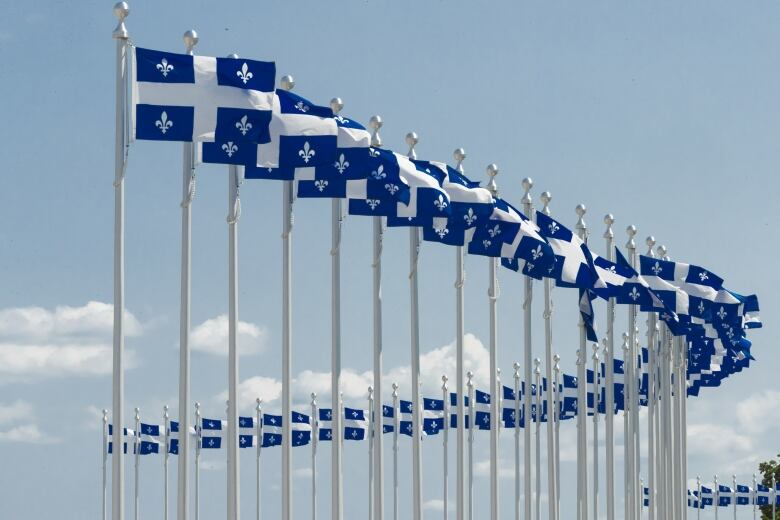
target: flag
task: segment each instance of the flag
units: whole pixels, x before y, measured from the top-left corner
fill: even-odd
[[[262,448],[277,446],[282,445],[282,434],[283,420],[282,416],[278,415],[263,414],[262,431]]]
[[[201,418],[201,448],[206,449],[220,449],[222,444],[223,432],[224,430],[226,433],[227,425],[225,421],[214,419]]]
[[[248,148],[256,148],[253,144],[269,142],[269,128],[274,100],[275,63],[237,58],[220,58],[179,54],[134,47],[132,53],[132,134],[137,139],[176,141],[212,141],[251,144]]]
[[[332,441],[332,409],[328,408],[320,408],[318,413],[319,415],[318,440],[323,441]]]
[[[541,236],[547,240],[555,256],[555,263],[549,265],[549,272],[544,275],[555,279],[556,285],[564,287],[577,287],[591,290],[596,284],[597,276],[593,265],[592,254],[586,244],[580,238],[567,228],[551,217],[537,210],[536,220]]]
[[[577,377],[563,374],[562,404],[561,419],[564,420],[576,417],[578,410],[577,399]]]
[[[517,416],[515,407],[519,406],[520,413],[522,414],[522,403],[516,403],[516,395],[514,389],[506,386],[502,384],[502,395],[503,401],[502,416],[502,420],[505,428],[514,428],[516,423]]]
[[[491,426],[491,419],[490,410],[491,398],[490,394],[479,390],[475,390],[475,424],[478,429],[483,430],[490,430]]]
[[[457,406],[457,393],[451,392],[450,395],[450,428],[458,428],[459,422],[458,423]],[[466,430],[469,428],[469,400],[468,396],[463,396],[465,417],[465,421],[464,422]]]
[[[179,446],[180,426],[178,421],[170,421],[170,432],[168,450],[169,454],[178,455],[179,453]],[[187,428],[188,435],[195,437],[196,435],[196,431],[195,427],[191,426]]]
[[[643,486],[643,506],[645,507],[649,507],[650,503],[650,495],[649,488]]]
[[[448,193],[441,187],[446,176],[446,172],[431,166],[429,162],[410,159],[400,154],[395,154],[401,179],[409,188],[409,202],[397,202],[395,212],[389,216],[387,221],[389,227],[410,226],[423,226],[444,222],[450,213],[450,199]]]
[[[762,484],[756,484],[756,505],[762,506],[765,505],[770,505],[770,500],[771,492],[770,488]]]
[[[239,416],[239,426],[238,430],[239,436],[238,443],[239,441],[239,448],[248,448],[256,446],[257,439],[256,436],[257,431],[254,417],[247,417]]]
[[[435,435],[445,427],[444,416],[444,401],[440,399],[423,398],[423,432],[428,435]]]
[[[750,487],[743,485],[736,485],[736,501],[737,505],[748,505],[752,503],[752,491]]]
[[[411,401],[399,400],[399,433],[411,437],[413,432],[412,415],[413,411],[412,406],[413,406]]]
[[[711,488],[705,486],[701,486],[701,507],[710,506],[714,505],[714,494]]]
[[[730,487],[722,485],[718,485],[718,506],[723,507],[727,506],[731,504],[731,500],[732,490]]]
[[[344,410],[344,436],[345,440],[364,440],[366,432],[368,428],[368,420],[364,410],[356,409],[345,407]]]
[[[689,489],[687,491],[687,503],[688,507],[697,508],[699,508],[699,502],[697,492],[696,492]]]
[[[396,216],[399,202],[407,205],[411,199],[410,188],[401,177],[398,156],[391,151],[378,148],[369,148],[366,162],[352,172],[353,177],[347,180],[346,190],[348,213],[352,215],[375,216]]]
[[[593,342],[597,342],[598,338],[595,331],[594,318],[594,312],[592,304],[592,300],[595,299],[595,292],[588,289],[579,288],[579,308],[581,317],[585,331],[587,340]]]
[[[395,411],[392,405],[382,405],[382,415],[383,433],[392,433],[394,430],[394,421]]]
[[[145,455],[160,452],[160,434],[161,426],[157,424],[152,424],[140,423],[140,435],[139,452],[141,455]]]
[[[135,442],[136,433],[133,429],[127,428],[123,428],[123,436],[125,439],[123,442],[123,453],[127,455],[127,438],[130,437],[131,438],[131,442]],[[108,428],[108,434],[109,438],[108,449],[108,453],[113,453],[113,443],[112,439],[113,431],[113,425],[109,423]]]
[[[309,415],[303,414],[298,412],[292,411],[291,414],[292,442],[292,446],[297,447],[307,445],[311,441],[312,427]]]

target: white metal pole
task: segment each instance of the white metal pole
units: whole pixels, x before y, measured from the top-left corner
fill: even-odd
[[[473,520],[473,485],[474,481],[473,460],[473,446],[475,423],[474,411],[476,407],[474,403],[474,384],[472,380],[473,376],[473,372],[469,371],[466,373],[467,379],[468,399],[469,407],[468,428],[469,428],[468,443],[468,520]]]
[[[202,436],[200,402],[195,402],[195,426],[196,436],[195,459],[194,470],[195,468],[194,487],[194,519],[199,520],[199,481],[200,455],[202,444],[201,440]],[[186,424],[180,423],[180,443],[181,441],[181,437],[189,435],[188,427]],[[180,456],[181,454],[181,443],[180,445]]]
[[[776,520],[776,513],[777,493],[776,480],[774,474],[772,476],[772,520]]]
[[[107,520],[107,480],[108,438],[108,410],[103,408],[102,431],[102,489],[101,487],[102,495],[102,520]],[[114,446],[118,446],[115,443]]]
[[[164,430],[164,448],[163,461],[164,471],[163,500],[164,504],[163,511],[163,520],[168,520],[169,496],[168,498],[169,490],[169,484],[168,465],[169,455],[170,431],[169,410],[168,405],[164,405],[164,411],[163,415],[164,423],[163,422]]]
[[[191,361],[189,340],[190,336],[191,314],[191,207],[195,191],[195,144],[184,142],[182,150],[182,191],[181,214],[181,259],[180,304],[179,375],[179,415],[180,429],[177,486],[177,514],[178,520],[186,520],[189,516],[189,459],[190,455],[188,430],[190,398],[190,367]],[[195,30],[188,30],[183,36],[186,54],[191,55],[199,39]]]
[[[552,296],[553,282],[551,278],[545,278],[543,282],[544,292],[544,311],[543,315],[545,335],[545,371],[548,384],[548,391],[546,395],[546,399],[548,410],[548,418],[546,430],[547,436],[547,462],[548,514],[549,520],[555,520],[557,516],[557,509],[558,505],[556,484],[557,478],[555,463],[554,417],[553,404],[554,395],[552,390],[553,372],[552,337],[552,317],[553,309]],[[551,195],[549,191],[544,191],[540,197],[543,204],[542,213],[549,216],[550,214],[549,204],[551,200]]]
[[[255,459],[256,481],[256,520],[261,520],[261,470],[260,472],[262,441],[263,436],[262,429],[263,424],[262,417],[262,399],[258,398],[257,397],[255,410],[256,412],[256,455]]]
[[[489,288],[488,292],[489,304],[489,364],[491,396],[490,405],[491,418],[490,439],[490,508],[492,520],[498,520],[499,516],[498,504],[498,444],[499,440],[498,429],[498,397],[496,393],[497,387],[497,334],[498,330],[497,321],[497,276],[496,271],[497,259],[489,257]],[[487,173],[489,177],[488,188],[495,198],[498,192],[494,177],[498,174],[498,168],[494,163],[487,166]]]
[[[736,475],[732,475],[732,497],[733,519],[736,520],[737,518],[737,508],[736,485],[737,487]]]
[[[535,478],[536,482],[535,499],[535,516],[536,520],[541,520],[541,434],[542,400],[542,385],[540,364],[541,360],[538,358],[534,358],[534,376],[536,387],[536,391],[535,402],[536,412],[534,420],[535,424]]]
[[[640,358],[641,348],[639,337],[639,330],[635,322],[634,331],[634,345],[635,351],[634,358],[637,365],[636,374],[634,411],[632,415],[633,423],[634,461],[635,487],[638,491],[635,497],[635,518],[641,518],[643,505],[643,498],[644,486],[640,485],[641,467],[641,461],[640,438],[641,430],[639,421],[640,399],[639,393],[642,376],[639,358]]]
[[[697,475],[697,483],[698,501],[697,516],[697,520],[700,520],[700,515],[702,507],[703,507],[701,491],[701,480],[700,476]]]
[[[665,482],[663,502],[665,507],[666,515],[670,517],[675,514],[676,492],[676,473],[675,469],[678,462],[673,456],[672,421],[671,366],[673,354],[673,344],[674,340],[668,328],[664,327],[665,332],[661,358],[661,424],[662,430],[661,434],[664,463],[664,477]],[[666,247],[662,245],[657,248],[658,256],[665,260],[669,260]]]
[[[312,520],[317,520],[317,497],[316,480],[317,470],[316,459],[318,436],[317,437],[318,427],[318,409],[316,399],[316,393],[311,393],[311,425],[312,429],[311,436],[311,442],[312,448],[311,452],[312,478],[311,482],[312,486],[311,509],[312,507]]]
[[[756,496],[757,498],[756,491],[756,475],[754,472],[753,477],[753,483],[751,496],[751,500],[753,507],[753,519],[756,520],[757,512],[757,506],[756,501],[757,503]]]
[[[554,364],[554,388],[555,392],[554,413],[554,469],[556,478],[554,487],[555,493],[555,520],[560,520],[560,470],[560,429],[562,402],[560,391],[560,368],[559,363],[561,358],[556,353],[553,357]]]
[[[655,388],[657,371],[656,370],[656,314],[652,312],[647,312],[647,337],[648,359],[648,394],[647,403],[648,414],[647,418],[648,432],[648,467],[649,515],[650,520],[656,520],[656,456],[655,420],[657,401],[657,396]],[[645,239],[648,247],[647,256],[654,256],[653,247],[655,243],[654,237],[650,236]]]
[[[399,506],[398,483],[398,442],[400,422],[399,420],[398,391],[398,384],[394,382],[392,383],[393,415],[393,520],[399,520]]]
[[[124,253],[124,178],[128,137],[126,133],[127,45],[129,34],[124,22],[129,13],[129,5],[124,2],[119,2],[114,5],[113,14],[118,19],[118,23],[112,34],[116,44],[115,93],[115,177],[114,182],[115,194],[114,248],[113,346],[112,377],[113,424],[112,483],[112,520],[124,520],[124,459],[123,455],[124,371]]]
[[[714,493],[715,495],[714,502],[715,520],[718,520],[719,502],[720,494],[718,482],[717,475],[714,475]]]
[[[630,483],[631,479],[629,441],[630,437],[629,418],[630,397],[631,393],[630,374],[630,357],[628,332],[623,332],[622,337],[623,341],[622,346],[624,366],[623,405],[623,429],[624,433],[623,437],[624,445],[624,519],[629,520],[632,512],[630,492]]]
[[[521,486],[520,463],[520,420],[521,400],[520,369],[520,363],[513,362],[514,374],[514,450],[515,468],[514,481],[515,487],[514,502],[515,520],[520,520],[522,504],[521,503]]]
[[[614,490],[615,486],[614,471],[614,335],[615,305],[615,298],[610,298],[607,303],[607,322],[604,351],[604,358],[606,383],[605,394],[605,424],[606,504],[607,520],[615,520],[615,505]],[[612,228],[615,219],[612,214],[608,214],[603,218],[607,228],[603,236],[606,243],[606,259],[614,262],[614,232]]]
[[[135,520],[139,520],[140,516],[139,505],[140,507],[139,490],[139,477],[140,455],[140,411],[137,406],[135,409],[135,420],[134,443],[134,516]]]
[[[682,399],[681,406],[681,431],[680,431],[682,451],[682,469],[683,481],[687,483],[688,473],[687,440],[687,408],[688,386],[688,342],[686,338],[683,341],[683,362],[681,370]]]
[[[449,508],[448,497],[448,471],[449,467],[448,463],[449,455],[448,445],[449,433],[449,416],[448,391],[448,379],[446,375],[442,375],[442,384],[443,414],[444,418],[443,425],[443,474],[442,478],[443,484],[443,516],[444,520],[448,519]]]
[[[529,520],[532,515],[533,494],[531,480],[531,474],[532,452],[530,423],[531,419],[531,405],[530,386],[532,378],[532,365],[533,361],[531,319],[533,287],[531,278],[524,275],[524,299],[523,306],[524,350],[524,379],[530,394],[524,401],[524,413],[526,425],[524,432],[524,490],[525,508],[524,517]],[[529,192],[533,185],[533,180],[527,177],[522,180],[522,187],[524,191],[524,195],[521,201],[525,213],[528,218],[533,220],[533,212],[532,199]]]
[[[341,231],[343,219],[342,200],[334,197],[331,203],[331,224],[332,236],[331,253],[332,297],[331,305],[332,313],[332,324],[331,341],[332,345],[331,360],[331,399],[332,415],[331,430],[332,434],[331,451],[331,520],[342,520],[343,514],[342,447],[341,439],[343,434],[342,425],[342,416],[338,412],[341,375],[341,317],[340,282],[341,264],[340,259]],[[343,109],[343,103],[340,98],[333,98],[330,104],[335,116]]]
[[[369,385],[368,390],[368,405],[369,427],[367,432],[368,440],[368,490],[367,494],[368,502],[368,520],[374,519],[374,483],[375,479],[374,464],[374,455],[375,445],[374,426],[377,422],[374,417],[374,410],[373,387]]]
[[[412,415],[413,437],[413,520],[422,520],[422,449],[421,445],[422,437],[422,429],[421,425],[422,415],[422,400],[420,394],[420,355],[418,266],[420,244],[420,229],[414,226],[409,228],[410,246],[410,272],[409,276],[410,286],[411,336],[412,399],[413,403]],[[417,133],[411,132],[406,135],[406,142],[409,146],[408,156],[412,159],[416,158],[414,148],[418,142]]]
[[[635,490],[636,475],[634,441],[634,422],[633,417],[636,401],[635,396],[637,392],[635,368],[636,364],[635,347],[635,327],[637,310],[635,305],[629,305],[628,314],[628,334],[626,339],[628,348],[624,356],[624,399],[625,415],[624,420],[625,430],[624,434],[625,456],[624,460],[626,499],[625,505],[626,515],[626,520],[635,520],[637,496],[641,501],[643,490]],[[635,259],[636,245],[634,238],[637,231],[635,226],[629,225],[626,231],[629,237],[626,247],[628,259],[632,267],[636,267]]]
[[[466,438],[465,421],[465,404],[464,393],[465,385],[464,376],[465,372],[464,361],[464,345],[465,325],[464,310],[465,254],[463,246],[457,246],[455,251],[456,255],[456,280],[455,284],[456,296],[456,422],[455,432],[457,439],[456,476],[457,481],[455,494],[456,504],[456,520],[465,520],[465,459],[464,455]],[[454,151],[453,156],[456,162],[456,169],[463,174],[462,162],[466,157],[465,149],[459,148]]]
[[[681,438],[682,419],[682,410],[681,406],[682,396],[681,373],[682,363],[683,337],[675,337],[675,348],[673,353],[674,393],[672,402],[674,407],[674,427],[672,431],[673,435],[673,455],[675,462],[674,470],[675,472],[675,483],[677,486],[675,490],[676,506],[676,514],[678,518],[682,518],[687,509],[687,487],[683,470]]]
[[[578,475],[578,484],[577,488],[578,500],[578,519],[587,520],[588,514],[587,440],[587,408],[586,355],[586,334],[584,321],[581,314],[579,318],[580,338],[578,357],[578,405],[577,410],[578,442],[578,455],[577,459]],[[578,216],[576,227],[578,236],[587,244],[587,227],[583,217],[587,210],[583,203],[574,208]]]
[[[599,502],[599,452],[598,448],[599,436],[599,406],[598,408],[600,393],[600,372],[599,368],[600,360],[598,353],[599,348],[597,343],[594,343],[592,347],[593,353],[592,357],[593,363],[593,391],[594,393],[593,402],[594,409],[593,418],[593,516],[594,520],[598,520]]]

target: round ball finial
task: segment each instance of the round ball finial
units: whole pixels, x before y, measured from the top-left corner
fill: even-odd
[[[575,209],[575,211],[580,218],[581,218],[586,214],[587,210],[585,205],[583,204],[578,204]]]
[[[237,54],[233,53],[231,54],[230,54],[226,57],[233,59],[237,59],[240,57]]]
[[[369,122],[369,126],[373,129],[375,130],[379,130],[383,125],[383,123],[382,119],[379,115],[375,115],[370,118]]]
[[[419,140],[418,135],[414,132],[410,132],[406,134],[405,139],[406,144],[412,148],[418,144]]]
[[[487,175],[492,179],[496,176],[497,176],[499,172],[499,168],[498,167],[495,163],[490,163],[486,168]]]
[[[527,193],[532,189],[533,185],[533,180],[529,177],[525,177],[521,182],[522,187],[525,192]]]
[[[626,232],[630,238],[632,238],[636,235],[637,231],[637,229],[635,225],[630,225],[626,227]]]
[[[490,163],[486,168],[486,172],[489,178],[487,189],[495,196],[498,192],[497,185],[495,181],[495,177],[497,176],[499,171],[498,166],[494,163]]]
[[[657,251],[658,255],[662,258],[666,256],[667,256],[668,251],[665,245],[659,245],[657,249]]]
[[[335,97],[331,99],[330,104],[331,110],[333,111],[334,115],[336,115],[342,110],[344,105],[342,100],[338,97]]]
[[[615,220],[614,216],[611,214],[606,214],[604,217],[603,222],[608,226],[612,226],[610,225],[614,224]]]
[[[444,383],[446,383],[448,381],[448,377],[446,375],[442,375],[442,378],[441,378]]]
[[[295,85],[295,81],[292,75],[284,75],[280,81],[280,85],[283,90],[289,91],[293,90]]]
[[[655,237],[651,235],[647,237],[645,241],[646,244],[651,250],[654,245],[655,245],[656,241]]]
[[[195,30],[191,29],[184,33],[183,38],[187,52],[191,52],[197,44],[199,40],[198,34]]]
[[[561,360],[561,357],[557,354],[556,353],[553,357],[554,362],[557,363]]]
[[[541,194],[540,199],[545,206],[549,205],[551,201],[552,197],[551,193],[549,191],[545,191]]]
[[[311,398],[314,399],[316,399],[317,395],[315,392],[312,392],[311,394]]]
[[[122,1],[116,3],[113,8],[113,13],[116,18],[121,22],[129,15],[130,11],[129,6],[127,2]]]
[[[454,160],[458,163],[462,162],[467,157],[466,152],[463,148],[458,148],[454,150],[453,155]]]
[[[393,382],[391,386],[392,386],[393,390],[397,390],[399,387],[398,383],[397,382]]]

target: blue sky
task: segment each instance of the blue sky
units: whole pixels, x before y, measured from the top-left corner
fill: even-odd
[[[345,100],[344,114],[365,123],[374,113],[386,120],[382,133],[387,146],[404,153],[404,134],[418,132],[420,158],[449,161],[454,147],[467,149],[466,174],[482,181],[487,163],[498,163],[500,195],[519,203],[522,177],[534,178],[533,197],[551,190],[553,216],[573,227],[576,203],[585,203],[593,250],[604,251],[602,215],[613,212],[618,244],[623,244],[628,223],[668,246],[671,258],[702,265],[721,275],[730,289],[759,295],[766,328],[752,333],[756,364],[689,403],[690,476],[737,473],[746,482],[760,461],[779,452],[773,434],[780,426],[777,335],[772,324],[778,309],[777,210],[780,119],[777,22],[780,6],[773,2],[509,2],[308,2],[132,2],[127,27],[137,45],[176,51],[183,49],[181,33],[193,27],[200,33],[197,53],[275,59],[279,74],[295,74],[298,93],[323,104],[336,95]],[[0,84],[0,281],[0,486],[4,510],[12,518],[38,518],[56,513],[63,519],[96,517],[99,506],[99,410],[110,405],[113,191],[114,56],[112,2],[44,2],[0,4],[0,57],[6,77]],[[127,410],[139,405],[143,418],[157,423],[164,404],[176,406],[180,232],[181,150],[178,144],[139,142],[132,147],[127,180],[127,308],[133,318],[127,346],[134,367],[126,373]],[[280,371],[281,183],[249,182],[243,186],[239,249],[243,411],[260,392],[273,410]],[[227,368],[222,317],[227,311],[226,167],[204,166],[198,170],[198,189],[193,208],[193,394],[209,417],[223,415]],[[325,392],[329,363],[329,201],[300,201],[295,204],[294,259],[294,364],[296,401],[302,411],[310,391]],[[371,365],[369,220],[350,216],[344,227],[343,266],[345,392],[349,403],[361,407]],[[431,395],[450,366],[454,329],[454,251],[436,244],[422,246],[420,288],[424,389]],[[408,233],[394,228],[387,233],[384,264],[385,364],[388,380],[398,380],[409,394]],[[466,306],[471,367],[487,378],[487,261],[471,256],[467,261]],[[500,273],[499,364],[507,375],[522,349],[521,278],[507,271]],[[565,372],[573,372],[577,338],[575,293],[556,289],[555,344]],[[204,458],[202,510],[205,518],[219,516],[225,507],[223,452]],[[345,447],[348,518],[364,513],[365,445]],[[161,459],[143,459],[141,504],[143,516],[161,514]],[[427,515],[436,515],[442,450],[437,438],[425,451]],[[270,451],[264,461],[263,496],[271,518],[278,512],[279,453]],[[308,449],[295,451],[297,514],[308,514]],[[477,436],[477,509],[486,508],[488,436]],[[253,458],[243,457],[243,514],[253,513]],[[533,331],[536,356],[543,353],[541,286],[537,286]],[[328,507],[328,452],[321,448],[320,506]],[[574,489],[574,462],[565,452],[562,488]],[[502,508],[511,511],[512,478],[502,478]],[[511,435],[502,439],[502,457],[511,476]],[[401,475],[407,474],[411,445],[401,446]],[[562,517],[573,515],[574,498],[563,500]],[[407,507],[412,485],[403,480],[401,503]],[[599,329],[604,331],[604,305],[596,307]],[[573,441],[573,425],[564,425],[562,434]],[[620,312],[617,327],[624,330],[627,312]]]

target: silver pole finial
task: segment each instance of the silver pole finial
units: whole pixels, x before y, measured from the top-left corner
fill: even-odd
[[[604,217],[604,223],[607,227],[603,236],[606,239],[610,239],[614,237],[614,232],[612,226],[616,220],[612,214],[606,214]]]
[[[593,343],[592,348],[593,352],[592,359],[597,362],[600,358],[599,357],[599,347],[598,343]]]
[[[118,19],[118,23],[113,32],[113,38],[118,39],[128,39],[129,34],[125,25],[124,21],[130,12],[129,5],[125,2],[122,1],[115,4],[113,8],[113,14]]]
[[[467,156],[465,150],[462,148],[456,148],[453,153],[453,157],[456,163],[455,169],[461,173],[465,173],[463,168],[462,163]]]
[[[578,204],[575,209],[575,211],[578,216],[578,220],[576,224],[577,229],[583,233],[580,234],[584,237],[587,226],[584,220],[584,216],[587,211],[585,204]]]
[[[372,147],[381,147],[383,143],[379,132],[383,124],[382,118],[378,115],[375,115],[370,118],[369,123],[370,128],[372,129],[371,144]]]
[[[199,40],[198,34],[194,29],[190,29],[184,33],[183,38],[185,45],[186,51],[188,54],[192,53],[194,48],[197,44]]]
[[[262,403],[262,399],[261,398],[257,398],[256,401],[256,406],[255,410],[259,412],[261,408]]]
[[[343,102],[340,97],[335,97],[331,99],[330,104],[331,110],[333,111],[334,115],[338,115],[343,108],[344,106]]]
[[[549,207],[552,197],[551,193],[549,191],[545,191],[541,194],[540,199],[543,205],[541,212],[542,213],[549,216],[551,213]]]
[[[498,192],[497,183],[496,185],[495,178],[499,172],[498,166],[493,162],[486,167],[486,171],[489,178],[488,184],[486,186],[493,196],[497,196]]]
[[[533,181],[530,177],[526,177],[521,181],[522,187],[524,191],[524,195],[522,199],[520,203],[528,205],[532,204],[532,199],[529,193],[533,186]]]
[[[559,363],[560,359],[561,359],[560,355],[556,354],[553,355],[553,360],[555,363]]]
[[[521,366],[519,362],[515,362],[513,363],[514,373],[514,377],[515,379],[519,379],[520,377],[520,366]]]
[[[398,395],[398,391],[399,385],[395,382],[394,381],[391,385],[393,390],[393,397],[397,397]]]
[[[626,232],[629,238],[626,247],[630,249],[635,249],[636,245],[634,239],[634,238],[637,233],[637,229],[635,225],[630,225],[626,228]]]
[[[294,89],[295,83],[294,77],[291,75],[286,75],[281,78],[280,82],[280,86],[283,90],[290,91]]]
[[[408,132],[405,137],[405,141],[409,148],[407,156],[412,159],[416,159],[417,155],[415,151],[415,147],[419,141],[418,135],[414,132]]]
[[[653,250],[653,248],[656,242],[656,240],[654,236],[651,235],[646,238],[645,242],[648,248],[647,255],[648,256],[653,257],[655,256]]]
[[[665,245],[659,245],[657,248],[657,253],[660,258],[665,260],[668,256],[668,250]]]

